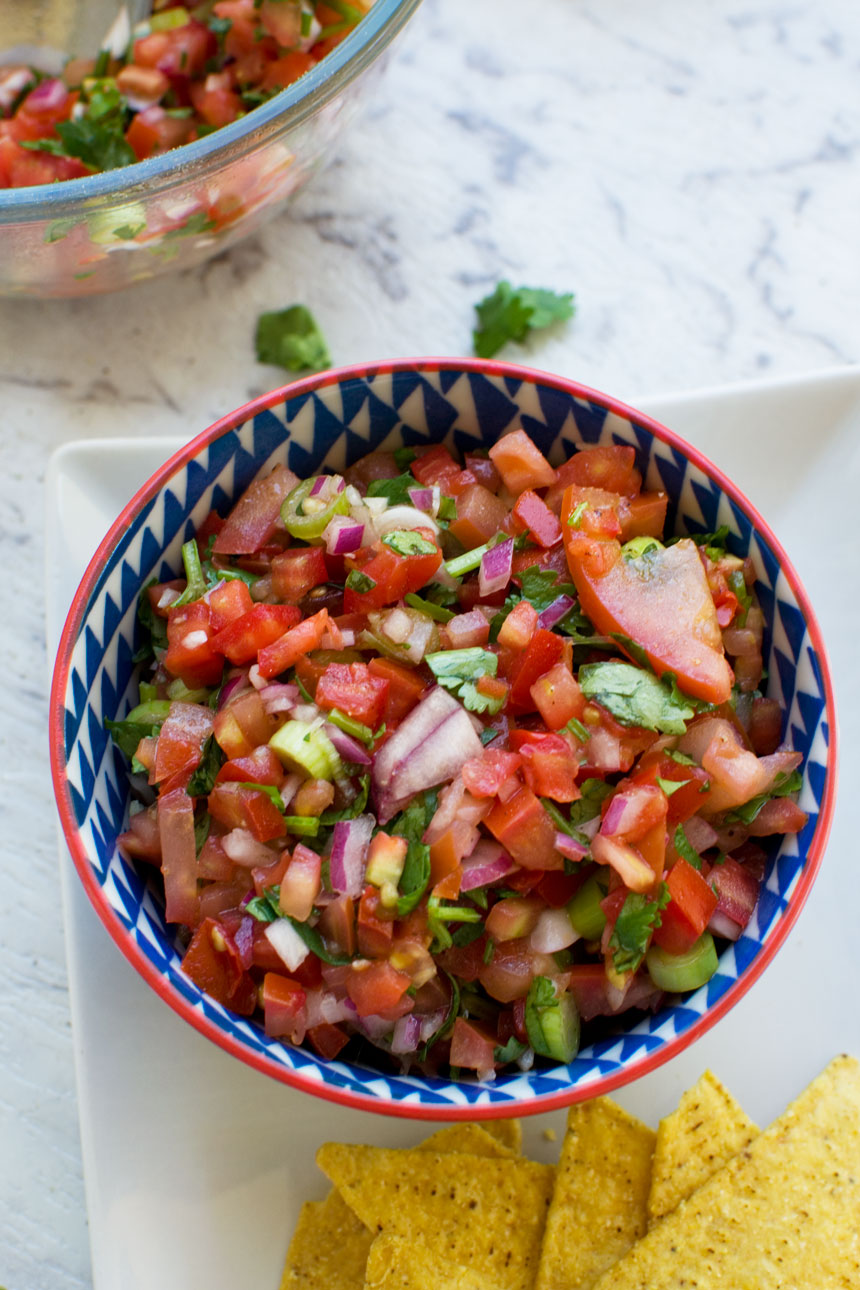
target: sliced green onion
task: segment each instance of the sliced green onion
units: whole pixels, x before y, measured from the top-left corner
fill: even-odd
[[[718,960],[713,939],[710,933],[705,932],[688,951],[680,954],[670,954],[659,946],[651,945],[644,959],[650,976],[657,988],[670,993],[681,993],[696,989],[707,982],[717,972]]]
[[[374,732],[367,726],[337,709],[333,708],[327,712],[327,719],[345,733],[370,746],[374,738]]]
[[[183,544],[181,553],[186,577],[187,585],[185,591],[175,600],[171,604],[171,609],[183,606],[199,599],[205,594],[208,589],[207,581],[202,568],[199,551],[196,540],[192,538],[187,542]]]
[[[506,540],[509,535],[500,533],[491,538],[488,542],[461,555],[445,562],[443,566],[448,574],[453,577],[460,577],[479,568],[483,555],[493,547]]]
[[[404,597],[405,604],[423,613],[441,623],[447,623],[456,615],[453,611],[445,607],[424,599],[415,593],[407,593]]]
[[[574,930],[586,940],[596,940],[602,935],[606,922],[606,916],[599,903],[607,896],[607,888],[600,883],[596,874],[592,874],[578,890],[567,906],[568,917]]]
[[[287,831],[295,836],[307,836],[314,837],[319,833],[320,821],[318,817],[310,816],[286,816],[284,821]]]

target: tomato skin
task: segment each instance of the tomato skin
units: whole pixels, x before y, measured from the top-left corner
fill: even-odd
[[[225,656],[235,665],[247,664],[255,660],[260,650],[280,639],[286,631],[300,623],[302,615],[298,607],[290,604],[281,605],[256,604],[240,617],[230,622],[212,638],[212,648]]]
[[[221,767],[216,778],[216,783],[235,781],[247,783],[256,783],[279,787],[283,783],[285,776],[284,770],[277,756],[271,748],[266,745],[262,745],[255,748],[251,754],[226,761]]]
[[[484,820],[490,831],[522,868],[548,870],[564,868],[563,856],[555,849],[555,826],[537,797],[530,788],[523,786],[505,802],[498,801]]]
[[[330,663],[320,678],[316,689],[315,700],[319,707],[329,710],[335,708],[375,731],[381,723],[387,700],[390,683],[387,679],[373,674],[365,663],[338,664]]]
[[[260,744],[266,744],[274,731],[275,725],[274,719],[267,714],[262,700],[257,690],[246,690],[232,699],[213,716],[213,733],[218,744],[229,759],[252,756]]]
[[[281,505],[290,491],[299,483],[298,477],[285,466],[276,466],[270,474],[251,483],[234,507],[217,536],[212,550],[215,555],[252,555],[271,539],[280,516]]]
[[[655,762],[652,754],[645,753],[642,758],[641,767],[633,777],[632,783],[656,783],[658,777],[668,784],[678,783],[682,786],[668,794],[667,822],[672,827],[689,819],[699,811],[704,803],[709,774],[700,767],[680,764],[668,757],[662,757]]]
[[[657,538],[662,536],[665,524],[669,496],[663,492],[646,492],[627,500],[627,515],[622,521],[620,540],[625,542],[636,536],[651,536]]]
[[[212,630],[216,635],[230,624],[251,611],[254,605],[248,586],[243,580],[234,578],[215,587],[209,595],[210,623]]]
[[[273,557],[271,564],[272,587],[274,595],[290,604],[297,605],[313,588],[326,582],[328,578],[328,570],[325,559],[324,548],[313,546],[301,548],[292,548]]]
[[[372,963],[361,970],[353,969],[347,981],[347,993],[353,1002],[360,1017],[386,1013],[399,1005],[411,983],[411,978],[406,974],[398,971],[386,961]]]
[[[449,493],[448,485],[461,474],[461,468],[444,445],[434,445],[417,457],[411,464],[410,471],[422,486],[429,487],[437,484],[443,493]]]
[[[168,611],[167,631],[168,645],[163,661],[165,669],[191,689],[203,688],[216,685],[220,682],[223,669],[223,657],[213,647],[209,607],[203,600]]]
[[[232,79],[229,72],[209,74],[202,83],[191,84],[189,91],[192,104],[196,112],[203,122],[217,129],[232,122],[242,110],[242,100],[232,87]]]
[[[631,445],[602,445],[581,450],[558,468],[558,483],[548,490],[545,500],[550,508],[557,511],[561,503],[564,492],[570,484],[603,490],[633,499],[641,489],[642,477],[635,464],[635,451]]]
[[[126,140],[139,161],[157,153],[162,153],[188,142],[193,132],[193,124],[192,120],[173,117],[161,105],[155,104],[134,115],[126,134]]]
[[[229,828],[242,828],[248,830],[261,843],[285,836],[284,818],[266,794],[245,787],[240,783],[227,781],[215,784],[208,798],[208,809],[212,817]]]
[[[646,562],[624,560],[618,540],[589,537],[566,523],[575,508],[573,486],[566,491],[561,513],[569,568],[584,611],[602,634],[619,633],[635,641],[644,651],[654,671],[660,676],[670,670],[692,696],[717,704],[728,702],[732,687],[732,672],[724,655],[720,630],[707,581],[695,544],[687,538],[652,554]]]
[[[523,599],[517,603],[504,620],[500,628],[497,639],[500,646],[506,649],[521,651],[527,648],[537,629],[538,617],[537,612],[528,600]]]
[[[683,859],[678,859],[667,874],[666,880],[671,899],[661,914],[661,926],[653,932],[653,941],[670,953],[681,953],[691,948],[703,933],[718,903],[718,898],[708,883],[696,869]]]

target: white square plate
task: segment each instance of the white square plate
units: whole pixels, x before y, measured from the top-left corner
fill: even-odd
[[[312,1163],[317,1146],[328,1138],[407,1146],[423,1136],[426,1125],[346,1110],[290,1089],[240,1064],[188,1027],[147,988],[113,946],[82,891],[63,846],[62,859],[69,975],[95,1290],[235,1290],[236,1286],[277,1289],[285,1249],[302,1200],[323,1195],[327,1185]],[[860,781],[860,748],[852,742],[860,705],[860,674],[854,662],[860,622],[854,516],[860,489],[860,370],[845,370],[790,381],[638,400],[638,405],[700,447],[744,489],[781,538],[806,585],[829,646],[842,728],[841,778],[844,786]],[[617,1095],[626,1107],[654,1125],[708,1066],[721,1076],[759,1124],[768,1123],[837,1051],[860,1053],[855,865],[852,800],[842,794],[822,871],[800,920],[774,963],[734,1010],[686,1052]],[[53,655],[66,609],[91,553],[127,499],[179,444],[170,438],[143,443],[103,440],[68,445],[53,456],[48,475],[48,639]],[[555,1156],[543,1130],[563,1128],[564,1113],[534,1117],[525,1123],[527,1151],[541,1159]]]

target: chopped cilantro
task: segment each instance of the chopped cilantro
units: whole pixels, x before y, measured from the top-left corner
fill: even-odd
[[[430,668],[440,685],[454,693],[470,711],[495,715],[503,704],[504,698],[495,699],[478,691],[475,682],[486,676],[496,677],[499,658],[494,653],[476,646],[463,649],[440,651],[427,654],[424,661]]]
[[[419,486],[415,477],[409,471],[393,478],[385,479],[377,479],[370,482],[367,489],[367,497],[384,497],[390,506],[401,505],[411,506],[412,502],[408,490]]]
[[[661,926],[661,912],[669,904],[670,894],[667,883],[662,883],[659,895],[656,900],[649,901],[640,893],[629,893],[620,911],[609,941],[609,948],[613,953],[613,965],[617,973],[633,972],[638,968],[648,947],[653,931]]]
[[[546,289],[525,287],[513,288],[507,280],[499,281],[494,291],[475,306],[478,324],[473,333],[474,352],[478,357],[491,358],[509,341],[523,342],[532,331],[541,330],[555,323],[569,320],[575,312],[574,298],[571,293],[559,294]]]
[[[264,895],[252,898],[244,907],[244,912],[260,922],[272,923],[282,916],[278,903],[279,888],[274,887],[264,889]]]
[[[212,734],[204,743],[200,762],[189,780],[187,787],[188,794],[193,797],[208,795],[214,787],[217,774],[226,759],[225,755]]]
[[[671,686],[651,673],[628,663],[608,661],[582,666],[579,671],[579,683],[586,697],[600,703],[623,725],[639,727],[668,734],[683,734],[686,728],[684,723],[695,715],[693,707],[676,697]]]
[[[414,530],[392,530],[382,535],[382,542],[398,554],[405,556],[435,554],[438,549],[435,543]]]
[[[741,823],[747,825],[754,821],[768,800],[784,797],[800,790],[802,786],[802,777],[799,770],[795,770],[789,775],[779,776],[770,792],[759,795],[740,806],[728,812],[724,817],[726,823]]]
[[[397,915],[403,918],[416,907],[422,898],[430,879],[430,847],[423,842],[423,835],[436,809],[438,799],[435,791],[427,790],[414,797],[407,807],[385,827],[390,835],[405,838],[409,844],[403,870],[399,882],[400,896],[397,903]]]
[[[573,716],[566,724],[565,729],[569,730],[572,735],[582,743],[587,743],[591,737],[591,733],[585,725],[578,719]]]
[[[527,1050],[527,1045],[521,1041],[515,1036],[511,1036],[504,1046],[497,1046],[494,1050],[494,1059],[501,1065],[506,1065],[519,1059]]]
[[[684,830],[682,822],[677,824],[673,838],[673,844],[678,855],[697,870],[701,870],[701,856],[690,843]]]
[[[347,576],[345,583],[346,588],[360,594],[365,594],[375,588],[376,584],[375,580],[368,575],[354,568]]]
[[[684,780],[680,781],[668,780],[660,776],[656,776],[656,782],[667,797],[670,797],[676,792],[691,782],[690,780]]]
[[[125,138],[127,104],[112,78],[103,78],[88,84],[84,112],[78,119],[59,122],[54,126],[59,137],[23,141],[21,146],[59,156],[75,157],[96,171],[116,169],[136,162],[137,157]]]
[[[740,568],[730,572],[727,580],[730,589],[737,599],[740,610],[738,621],[738,626],[743,627],[746,622],[748,612],[753,602],[753,598],[746,584],[743,572]]]
[[[393,455],[397,468],[402,472],[407,471],[408,467],[418,457],[415,448],[404,446],[393,451]]]
[[[283,310],[264,313],[258,317],[255,340],[258,361],[282,367],[289,371],[319,371],[331,365],[331,360],[324,338],[311,312],[304,305],[294,305]]]
[[[569,810],[571,824],[574,828],[598,817],[601,813],[602,802],[614,791],[612,785],[598,778],[587,778],[579,786],[581,793],[581,797],[571,804]]]
[[[567,524],[576,529],[580,529],[582,517],[588,508],[588,503],[585,501],[580,501],[577,505],[574,510],[568,518]]]

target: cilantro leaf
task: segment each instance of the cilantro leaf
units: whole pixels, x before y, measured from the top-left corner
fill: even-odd
[[[494,1050],[494,1055],[495,1061],[503,1065],[506,1065],[515,1061],[526,1052],[527,1046],[513,1034],[504,1046],[497,1046]]]
[[[726,823],[740,823],[748,825],[754,821],[768,800],[784,797],[800,790],[802,786],[802,777],[799,770],[795,770],[791,774],[779,777],[770,792],[759,795],[731,811],[727,812],[724,818]]]
[[[138,598],[137,619],[144,639],[133,657],[133,663],[144,663],[153,657],[156,649],[167,649],[167,639],[166,620],[155,613],[152,607],[148,593],[149,588],[157,584],[157,578],[152,578],[141,591]]]
[[[319,818],[322,826],[331,826],[338,822],[353,819],[364,813],[368,801],[370,782],[370,775],[363,775],[360,781],[360,790],[349,806],[341,810],[328,809]]]
[[[278,901],[279,889],[274,887],[264,889],[264,895],[252,898],[244,907],[244,912],[259,921],[265,923],[271,923],[281,917]]]
[[[594,778],[588,778],[579,785],[582,796],[571,804],[569,808],[570,824],[575,827],[598,817],[601,813],[602,802],[614,791],[613,786],[600,779]]]
[[[650,673],[629,663],[609,661],[585,665],[579,669],[579,682],[585,696],[601,704],[623,725],[639,727],[667,734],[683,734],[686,728],[684,723],[695,715],[694,708],[673,692],[673,687]]]
[[[669,904],[670,894],[667,883],[662,883],[659,896],[653,901],[649,901],[640,893],[629,893],[620,911],[609,942],[609,949],[613,951],[613,965],[617,973],[633,972],[638,968],[648,947],[653,931],[661,926],[661,911]]]
[[[416,795],[405,809],[386,828],[391,835],[405,838],[409,844],[399,884],[401,894],[397,903],[397,915],[403,918],[418,905],[427,887],[430,877],[430,847],[423,842],[423,835],[436,809],[438,797],[435,791],[428,790]]]
[[[352,956],[333,953],[328,950],[319,932],[308,924],[300,921],[290,916],[285,916],[308,948],[313,953],[324,962],[331,965],[343,965],[352,962]]]
[[[439,651],[425,655],[424,661],[430,668],[439,684],[456,695],[470,711],[495,715],[504,702],[503,698],[494,699],[477,691],[475,682],[485,676],[496,677],[499,658],[494,653],[476,646],[463,649]]]
[[[576,599],[576,590],[572,582],[560,582],[558,573],[552,569],[543,569],[535,565],[527,568],[520,574],[521,598],[529,601],[539,614],[546,609],[562,595],[566,595]]]
[[[701,870],[701,857],[689,841],[687,837],[682,823],[677,824],[673,838],[673,844],[678,855],[697,870]]]
[[[55,128],[60,138],[25,141],[22,146],[60,156],[76,157],[97,172],[116,169],[136,162],[137,157],[125,138],[126,101],[113,80],[108,78],[96,82],[88,92],[84,113],[77,119],[57,123]]]
[[[368,486],[366,496],[371,497],[384,497],[388,502],[390,506],[399,505],[412,505],[408,490],[419,486],[415,477],[408,471],[393,478],[372,480]]]
[[[258,361],[282,367],[289,371],[319,371],[331,365],[331,359],[324,338],[311,312],[304,305],[295,305],[283,310],[264,313],[258,317],[255,340]]]
[[[558,294],[545,289],[524,287],[513,288],[507,280],[498,283],[494,291],[475,306],[478,324],[473,333],[474,352],[478,357],[491,358],[509,341],[523,342],[532,331],[544,329],[556,322],[569,320],[575,312],[572,293]]]
[[[450,1031],[453,1026],[460,1009],[460,990],[457,980],[445,971],[445,974],[451,987],[451,999],[447,1015],[437,1031],[427,1040],[417,1059],[421,1062],[426,1061],[430,1049]]]
[[[130,760],[134,757],[141,739],[159,733],[161,723],[142,723],[125,720],[121,721],[113,721],[106,719],[104,723],[114,742],[123,754]]]
[[[208,795],[214,787],[217,774],[226,759],[225,755],[212,734],[204,743],[200,762],[189,780],[187,787],[188,794],[193,797]]]
[[[385,533],[382,537],[382,542],[397,553],[404,556],[419,554],[434,554],[437,550],[436,544],[415,531],[411,530],[392,530]]]

